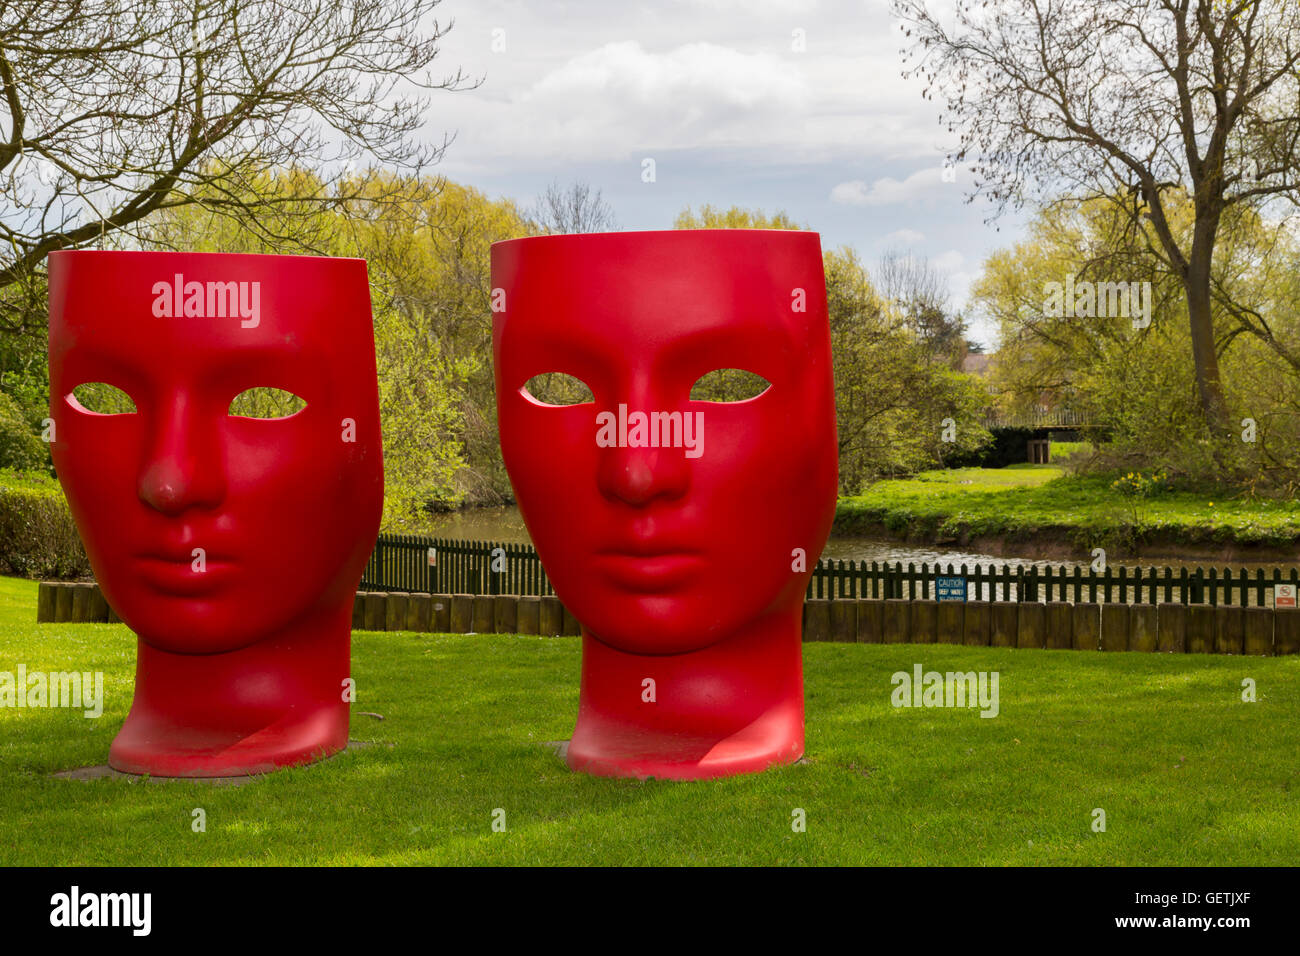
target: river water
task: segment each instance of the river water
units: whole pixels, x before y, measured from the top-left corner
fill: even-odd
[[[1081,552],[1077,560],[1044,559],[1010,554],[996,555],[964,550],[912,544],[885,537],[834,536],[830,539],[822,555],[824,559],[887,562],[965,565],[972,571],[974,567],[1035,565],[1039,566],[1070,567],[1089,563],[1091,557]],[[436,516],[430,523],[427,533],[434,536],[505,543],[532,543],[517,506],[472,509]],[[1154,559],[1109,559],[1108,563],[1115,566],[1205,567],[1212,563],[1203,559],[1180,560],[1162,557]],[[1276,560],[1260,561],[1212,562],[1214,566],[1251,569],[1276,567],[1281,563]]]

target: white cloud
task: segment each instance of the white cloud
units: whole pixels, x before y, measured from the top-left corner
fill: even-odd
[[[792,66],[767,53],[746,54],[717,44],[702,42],[689,44],[663,53],[649,53],[635,41],[613,42],[569,60],[559,69],[548,74],[520,99],[524,105],[546,99],[564,101],[571,110],[581,102],[564,98],[602,96],[607,101],[649,109],[678,108],[685,102],[698,109],[716,106],[747,110],[774,104],[786,107],[802,106],[807,94],[801,77]]]
[[[869,185],[863,180],[853,180],[840,183],[832,189],[830,197],[833,202],[849,205],[883,206],[915,201],[922,198],[932,198],[940,188],[951,185],[942,182],[942,169],[938,166],[919,170],[901,181],[890,177],[879,178]]]
[[[765,52],[744,52],[714,43],[696,42],[660,52],[647,51],[638,41],[615,41],[576,55],[526,85],[518,86],[504,98],[478,102],[477,118],[462,125],[460,143],[481,159],[531,157],[534,162],[624,160],[681,149],[728,148],[758,151],[764,143],[782,141],[803,146],[802,119],[811,109],[813,92],[800,69],[788,58]]]
[[[887,245],[917,245],[925,240],[925,235],[918,231],[908,228],[904,228],[890,233],[884,237],[883,242]]]
[[[459,12],[439,59],[484,80],[476,89],[434,97],[428,120],[429,139],[440,143],[444,130],[458,133],[443,170],[452,175],[499,173],[521,166],[551,169],[573,163],[636,162],[648,154],[660,159],[670,151],[710,151],[717,160],[751,167],[777,164],[874,163],[916,167],[918,159],[932,157],[936,167],[955,143],[936,129],[937,111],[920,100],[920,82],[902,78],[895,25],[883,0],[871,0],[867,9],[797,0],[793,2],[738,0],[663,0],[611,5],[588,0],[566,0],[567,15],[561,20],[519,2],[483,0]],[[507,50],[492,54],[489,35],[496,27],[506,31]],[[806,51],[792,50],[792,30],[806,31]]]
[[[931,259],[931,264],[937,269],[950,274],[955,274],[961,271],[966,261],[966,257],[958,250],[950,249]]]

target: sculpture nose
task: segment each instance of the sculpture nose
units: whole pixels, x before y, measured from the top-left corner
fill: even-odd
[[[687,473],[681,449],[670,449],[615,448],[606,453],[599,464],[598,481],[602,492],[607,498],[619,500],[636,507],[644,506],[657,498],[674,499],[683,496],[687,486]]]
[[[182,393],[174,396],[168,404],[159,409],[154,433],[138,482],[138,497],[148,505],[165,515],[177,515],[192,507],[213,507],[224,498],[225,488],[221,457],[217,449],[217,436],[204,427],[197,414],[191,397]]]
[[[621,501],[635,507],[644,507],[656,499],[676,499],[685,494],[689,485],[689,466],[686,461],[687,450],[682,443],[683,412],[654,410],[654,396],[647,387],[630,397],[632,401],[618,405],[616,428],[610,430],[617,440],[603,443],[598,464],[597,483],[606,499]]]

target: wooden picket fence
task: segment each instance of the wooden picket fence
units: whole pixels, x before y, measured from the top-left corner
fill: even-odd
[[[362,577],[361,590],[436,593],[526,595],[549,596],[555,594],[535,549],[532,545],[443,538],[418,535],[380,535]]]
[[[968,565],[828,560],[816,564],[806,594],[809,599],[846,600],[871,599],[931,599],[937,577],[963,578],[968,601],[997,601],[1143,604],[1178,603],[1186,605],[1271,606],[1275,584],[1300,584],[1300,569],[1270,569],[1111,567],[1096,572],[1091,566],[1055,567],[1048,565]],[[429,593],[549,596],[555,594],[533,545],[409,535],[380,535],[361,582],[361,590]],[[738,581],[744,580],[744,568],[738,568]]]
[[[1171,603],[1218,606],[1272,606],[1273,588],[1279,584],[1300,585],[1300,568],[1258,568],[1254,570],[1222,568],[1108,567],[1098,572],[1090,566],[1006,565],[979,566],[875,562],[832,561],[820,561],[808,588],[808,598],[843,599],[931,599],[938,577],[959,578],[965,582],[967,600],[978,601],[1146,604]]]

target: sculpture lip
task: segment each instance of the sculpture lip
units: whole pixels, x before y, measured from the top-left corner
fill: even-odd
[[[635,546],[597,551],[596,564],[610,581],[624,590],[651,594],[679,588],[698,578],[705,563],[701,552],[663,544],[645,543]]]
[[[639,558],[686,557],[699,557],[700,553],[698,549],[666,542],[651,541],[627,542],[599,550],[597,555],[610,557]]]
[[[172,564],[181,564],[190,565],[196,558],[193,552],[197,546],[181,549],[168,549],[162,548],[142,551],[135,553],[132,557],[138,561],[148,561]],[[214,554],[207,549],[203,549],[203,556],[205,564],[227,564],[230,559],[218,554]]]
[[[138,578],[154,590],[165,594],[187,597],[197,596],[216,589],[230,577],[236,566],[232,561],[205,555],[204,570],[200,572],[193,568],[194,558],[187,554],[184,558],[175,557],[175,553],[152,552],[134,555],[133,563]]]

